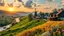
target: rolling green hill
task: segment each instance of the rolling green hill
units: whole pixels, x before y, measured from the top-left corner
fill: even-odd
[[[22,21],[18,23],[6,30],[0,33],[0,36],[14,36],[21,32],[23,32],[23,31],[34,27],[42,24],[46,22],[42,20],[33,20],[29,21],[29,18],[26,16],[20,19]]]

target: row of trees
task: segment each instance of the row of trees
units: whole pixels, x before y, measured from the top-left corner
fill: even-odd
[[[37,15],[39,17],[41,18],[39,19],[47,19],[47,17],[48,17],[50,13],[45,13],[41,12],[39,13],[35,12],[34,15],[31,13],[28,15],[29,20],[32,20],[34,16],[35,19]]]

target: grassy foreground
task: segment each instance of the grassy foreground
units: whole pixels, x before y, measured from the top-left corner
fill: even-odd
[[[21,17],[21,22],[18,23],[6,30],[2,32],[0,32],[0,36],[14,36],[21,32],[23,32],[23,31],[34,27],[42,24],[46,22],[42,20],[33,20],[29,21],[28,17],[26,16],[22,18]]]

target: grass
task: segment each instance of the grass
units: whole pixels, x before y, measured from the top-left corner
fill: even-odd
[[[49,21],[46,23],[33,28],[26,30],[25,31],[18,34],[16,35],[19,36],[26,36],[24,35],[28,36],[29,35],[38,36],[44,33],[44,29],[42,28],[45,28],[45,32],[49,31],[51,28],[52,27],[53,27],[57,28],[58,26],[56,25],[60,25],[59,24],[64,22],[64,21]],[[32,34],[36,32],[39,32],[35,34]],[[64,27],[63,25],[62,29]],[[41,32],[42,32],[42,33],[41,34]],[[47,35],[47,34],[46,33],[46,35]]]
[[[28,17],[26,16],[20,19],[22,20],[22,21],[16,24],[10,28],[6,31],[1,32],[1,36],[8,36],[13,35],[14,36],[19,33],[23,31],[34,27],[42,24],[45,23],[43,20],[35,20],[29,21]]]

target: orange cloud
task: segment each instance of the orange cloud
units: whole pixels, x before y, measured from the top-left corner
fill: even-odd
[[[49,6],[49,5],[46,4],[41,4],[40,7],[37,7],[37,11],[39,11],[39,12],[42,11],[42,12],[52,12],[52,10],[58,7],[58,5],[55,4],[55,5],[51,5]],[[22,5],[20,8],[13,7],[15,8],[15,11],[34,12],[34,8],[32,9],[32,8],[26,8],[26,7],[24,7],[24,5]],[[9,6],[0,6],[0,10],[7,10],[7,8],[9,8]],[[50,7],[50,6],[52,6]],[[32,6],[33,6],[33,5]],[[56,5],[56,6],[55,5]],[[46,9],[47,8],[47,9]]]

